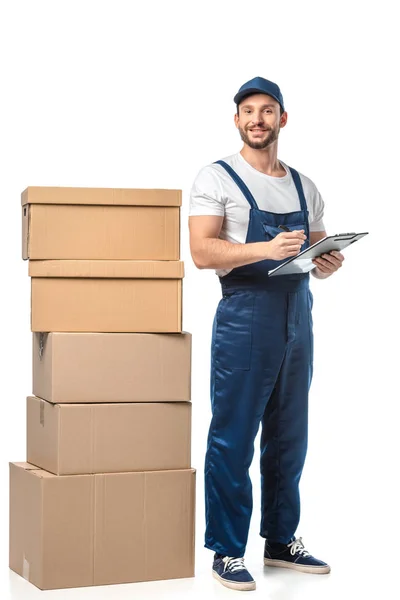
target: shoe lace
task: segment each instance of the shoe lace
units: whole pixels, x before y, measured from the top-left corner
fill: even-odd
[[[292,555],[299,554],[305,556],[310,556],[310,553],[306,550],[302,541],[302,537],[295,539],[290,543],[289,542],[288,546]]]
[[[246,569],[245,565],[244,564],[244,559],[243,557],[239,558],[229,557],[227,556],[222,559],[225,564],[224,572],[226,571],[235,572],[237,571]]]

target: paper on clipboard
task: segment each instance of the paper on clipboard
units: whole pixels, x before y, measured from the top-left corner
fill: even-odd
[[[279,275],[291,274],[300,273],[305,273],[310,271],[316,267],[311,258],[300,258],[285,265],[279,268]],[[275,269],[269,272],[269,277],[274,273]]]

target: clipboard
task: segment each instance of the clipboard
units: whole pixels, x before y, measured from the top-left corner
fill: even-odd
[[[288,275],[290,274],[305,273],[310,271],[317,266],[311,261],[325,253],[328,253],[334,250],[340,251],[357,241],[369,233],[367,231],[362,233],[346,233],[327,236],[278,266],[274,269],[268,271],[268,276]]]

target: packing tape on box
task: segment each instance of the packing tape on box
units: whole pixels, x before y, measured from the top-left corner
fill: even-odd
[[[45,404],[44,400],[40,400],[40,425],[43,426],[44,426],[44,422],[45,418],[44,413],[45,408]]]
[[[43,356],[44,344],[45,337],[45,333],[41,332],[39,335],[39,359],[41,360]]]
[[[30,567],[29,563],[26,559],[24,554],[23,561],[23,565],[22,574],[23,578],[29,581]]]

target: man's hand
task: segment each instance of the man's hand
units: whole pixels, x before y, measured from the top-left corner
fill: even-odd
[[[305,240],[304,230],[297,230],[278,234],[274,239],[267,243],[268,245],[268,253],[266,258],[273,260],[281,260],[295,256],[300,252],[301,247]]]
[[[344,256],[340,252],[336,251],[332,251],[331,253],[324,254],[317,258],[313,259],[313,263],[316,265],[316,269],[314,269],[314,275],[318,278],[325,278],[331,275],[335,272],[341,267],[344,260]]]

